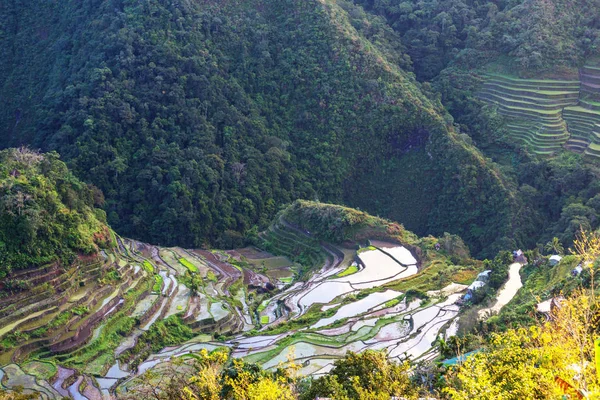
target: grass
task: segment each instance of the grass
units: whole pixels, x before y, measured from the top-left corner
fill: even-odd
[[[268,324],[270,321],[270,317],[265,315],[260,317],[260,323],[264,325],[264,324]]]
[[[149,279],[143,279],[136,288],[125,293],[124,297],[125,301],[121,309],[114,314],[106,321],[99,337],[95,340],[69,354],[55,355],[51,358],[55,358],[63,365],[81,370],[93,375],[102,375],[104,370],[114,359],[114,350],[121,342],[124,336],[127,336],[135,326],[136,320],[128,316],[135,307],[140,296],[143,292],[151,288],[151,283]]]
[[[551,116],[553,121],[557,110],[562,109],[567,110],[580,111],[579,107],[568,104],[574,102],[574,98],[550,98],[546,96],[559,95],[566,95],[572,91],[567,91],[564,85],[569,85],[569,81],[529,80],[525,80],[514,77],[490,73],[488,83],[501,87],[499,91],[491,87],[487,94],[492,97],[486,101],[499,104],[499,113],[513,118],[517,116],[526,120],[535,120],[541,117],[542,121],[536,121],[535,126],[510,127],[509,130],[515,138],[521,139],[533,147],[537,153],[541,153],[559,149],[561,144],[568,139],[568,133],[559,126],[548,124]],[[523,92],[523,96],[518,95]]]
[[[361,247],[361,248],[357,250],[357,254],[359,254],[363,252],[377,250],[377,248],[371,245],[366,247]]]
[[[567,111],[571,111],[589,114],[595,115],[599,115],[600,113],[600,111],[596,110],[592,110],[584,108],[580,106],[573,106],[569,107],[565,107]]]
[[[266,309],[267,306],[269,302],[269,300],[265,300],[258,306],[257,311],[259,313]]]
[[[358,266],[356,265],[351,265],[343,271],[336,275],[339,278],[354,274],[354,273],[358,272]]]
[[[218,281],[217,277],[213,271],[209,270],[207,273],[206,278],[210,281],[216,283]]]
[[[163,278],[161,275],[157,274],[153,277],[155,278],[155,283],[154,283],[152,291],[157,293],[161,292],[162,287],[163,283]]]
[[[193,264],[183,257],[182,257],[177,260],[181,263],[181,264],[187,268],[189,272],[193,273],[197,273],[198,272],[198,268]]]
[[[488,74],[493,78],[500,78],[512,81],[516,83],[554,83],[567,85],[572,84],[579,84],[579,81],[569,80],[560,80],[538,79],[525,79],[512,76],[504,74],[496,73]]]
[[[21,366],[24,372],[28,374],[34,375],[37,379],[47,380],[54,376],[57,372],[57,368],[54,364],[50,362],[38,361],[31,361]]]
[[[574,89],[572,90],[539,90],[532,87],[522,88],[512,86],[508,86],[505,84],[503,84],[499,81],[488,82],[495,87],[499,87],[503,89],[515,92],[530,93],[544,95],[578,95],[579,91]]]
[[[470,275],[476,275],[480,269],[473,266],[458,266],[450,265],[442,259],[432,261],[430,265],[422,270],[417,274],[407,278],[385,285],[385,287],[406,293],[409,289],[414,289],[425,292],[431,290],[437,290],[442,288],[452,282],[455,277],[465,278]]]
[[[154,268],[152,264],[147,260],[144,260],[143,265],[144,270],[151,274],[154,273]]]
[[[257,267],[263,266],[267,269],[273,269],[292,266],[290,265],[294,264],[286,257],[282,256],[278,256],[269,258],[261,259],[249,259],[248,262],[253,265]]]
[[[339,307],[332,308],[325,311],[321,311],[321,304],[313,304],[306,312],[306,313],[297,319],[289,320],[275,326],[269,327],[263,331],[261,331],[261,334],[277,334],[300,329],[311,325],[317,322],[319,319],[331,317],[336,313]],[[253,334],[248,336],[254,336]]]
[[[71,311],[74,314],[81,316],[88,314],[90,312],[89,307],[81,305],[83,306],[78,306],[73,308]]]
[[[379,331],[382,327],[394,323],[403,323],[401,315],[400,317],[380,318],[376,323],[374,327],[365,326],[355,332],[350,332],[335,336],[327,336],[316,333],[306,332],[297,332],[278,341],[275,347],[266,351],[253,354],[244,358],[248,362],[257,363],[261,364],[271,359],[279,354],[287,348],[301,342],[319,346],[323,346],[339,348],[350,343],[372,339]]]
[[[293,279],[293,277],[291,276],[289,277],[285,277],[279,278],[280,281],[287,284],[292,283]]]
[[[162,320],[155,322],[150,329],[142,334],[133,348],[127,350],[119,356],[119,360],[130,365],[136,366],[151,354],[160,350],[167,346],[174,346],[179,345],[193,338],[194,335],[191,329],[183,321],[180,315],[176,314]]]
[[[395,306],[400,303],[400,299],[399,298],[395,298],[388,301],[384,304],[385,308],[389,308]]]
[[[461,284],[469,284],[473,282],[476,277],[478,273],[477,271],[470,269],[466,269],[468,270],[462,270],[458,271],[452,275],[451,280],[454,282]]]

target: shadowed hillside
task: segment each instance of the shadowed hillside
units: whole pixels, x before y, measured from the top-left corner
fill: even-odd
[[[25,5],[11,0],[1,5],[3,43],[0,64],[0,125],[3,144],[31,143],[44,149],[57,149],[78,176],[103,189],[109,223],[121,233],[160,244],[199,245],[208,241],[227,246],[241,243],[243,233],[255,225],[264,228],[279,206],[298,198],[343,202],[405,223],[412,231],[440,234],[446,231],[461,234],[476,251],[497,249],[499,241],[511,235],[510,226],[514,200],[497,172],[472,148],[455,135],[440,104],[427,96],[407,70],[411,66],[395,33],[383,22],[345,1],[192,2],[172,3],[156,0],[142,3],[122,0],[48,3],[30,0]],[[469,228],[476,221],[486,222],[480,230]]]

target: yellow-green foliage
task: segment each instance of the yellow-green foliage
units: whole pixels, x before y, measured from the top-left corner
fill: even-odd
[[[38,361],[34,360],[26,363],[21,366],[24,372],[35,376],[40,379],[49,379],[54,376],[57,372],[57,367],[53,363],[49,362]]]
[[[257,311],[258,312],[260,313],[261,312],[266,308],[269,302],[268,300],[265,300],[258,306]]]
[[[183,257],[182,257],[178,259],[179,262],[188,269],[191,273],[195,273],[198,272],[198,268],[193,264]]]
[[[183,379],[177,369],[166,370],[161,374],[168,379],[161,379],[151,372],[140,378],[140,385],[131,390],[132,398],[146,398],[145,394],[152,390],[159,390],[165,399],[201,399],[210,400],[233,399],[264,400],[293,400],[297,398],[295,386],[297,378],[296,373],[298,366],[292,363],[282,366],[276,373],[256,370],[252,366],[237,359],[230,359],[226,349],[219,349],[210,353],[203,348],[199,353],[192,357],[194,368],[194,372]],[[166,382],[179,378],[180,385],[170,385]],[[175,361],[178,366],[186,361],[183,358]]]
[[[163,283],[163,278],[161,275],[157,274],[153,277],[155,278],[155,282],[153,286],[153,291],[158,293],[159,291],[160,293]]]
[[[597,303],[589,292],[579,291],[553,311],[553,320],[543,324],[492,335],[485,350],[469,357],[467,361],[452,370],[447,380],[451,385],[444,390],[453,399],[461,400],[474,399],[543,399],[560,398],[565,393],[571,398],[577,398],[575,391],[598,393],[600,388],[595,368],[594,338],[597,321],[596,316]],[[563,381],[565,385],[558,384],[556,377]]]
[[[385,352],[367,350],[359,354],[348,352],[344,358],[334,362],[334,367],[329,374],[311,381],[301,397],[303,399],[314,399],[320,397],[328,397],[336,399],[366,399],[415,398],[416,390],[415,386],[411,381],[408,374],[410,367],[408,362],[400,363],[392,362],[388,360]]]
[[[400,303],[400,299],[396,298],[391,300],[390,300],[385,303],[385,307],[387,308],[392,307]]]
[[[416,241],[416,236],[405,229],[402,225],[371,215],[359,210],[337,205],[301,200],[297,200],[285,210],[283,215],[285,219],[295,224],[320,239],[336,243],[342,242],[346,240],[357,240],[369,237],[394,237],[410,243]]]
[[[11,391],[6,391],[0,388],[0,400],[35,400],[39,399],[39,395],[37,392],[31,393],[23,393],[23,386],[18,386]]]
[[[146,258],[143,263],[143,267],[147,272],[151,274],[154,273],[154,268],[152,264],[151,264]]]
[[[358,271],[358,266],[355,265],[351,265],[348,267],[343,271],[338,274],[337,275],[338,278],[344,277],[355,273]]]
[[[260,323],[264,325],[264,324],[268,324],[270,321],[270,320],[269,316],[264,315],[260,317]]]
[[[72,175],[56,153],[40,154],[24,148],[3,150],[0,154],[0,279],[12,270],[34,266],[58,260],[70,263],[78,253],[91,254],[97,252],[99,244],[105,247],[110,241],[109,229],[105,226],[105,213],[93,207],[103,199],[99,191],[81,182]]]
[[[449,261],[441,256],[437,256],[437,259],[433,260],[417,274],[401,280],[398,282],[393,282],[386,286],[390,288],[403,292],[413,289],[423,291],[436,290],[441,288],[452,282],[456,276],[460,277],[473,276],[480,272],[481,268],[480,262],[472,266],[458,266],[450,264]]]
[[[218,280],[218,279],[214,272],[210,270],[207,273],[206,277],[209,281],[213,282],[217,282]]]

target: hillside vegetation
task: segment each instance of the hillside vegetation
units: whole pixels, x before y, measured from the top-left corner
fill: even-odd
[[[599,348],[600,310],[596,276],[600,257],[600,0],[191,0],[0,0],[0,399],[42,398],[311,400],[315,398],[354,399],[499,399],[600,398]]]
[[[400,224],[374,216],[359,210],[332,204],[327,204],[308,201],[298,200],[284,210],[282,218],[303,229],[321,240],[336,243],[349,242],[364,240],[368,238],[373,239],[380,237],[388,239],[398,239],[408,244],[416,242],[417,238],[412,232],[408,231]]]
[[[103,212],[92,207],[103,201],[99,191],[76,180],[55,153],[43,154],[23,148],[1,151],[2,191],[3,255],[8,260],[29,260],[21,264],[2,264],[4,275],[0,280],[0,370],[3,375],[2,389],[37,393],[43,399],[75,397],[77,392],[89,398],[100,398],[106,390],[120,398],[147,388],[145,371],[164,375],[166,370],[183,365],[186,370],[170,383],[186,381],[207,348],[237,357],[234,367],[251,368],[264,378],[272,376],[267,370],[296,348],[305,349],[298,357],[300,374],[310,374],[338,360],[341,365],[348,349],[360,349],[363,344],[393,335],[384,348],[391,353],[401,343],[418,360],[434,360],[439,354],[432,342],[437,335],[445,335],[460,317],[460,308],[452,303],[462,295],[454,292],[450,298],[425,292],[439,290],[453,282],[470,283],[484,264],[471,259],[462,241],[454,236],[419,238],[399,224],[343,206],[298,200],[278,214],[267,230],[259,234],[257,246],[225,250],[154,246],[115,235],[103,222]],[[409,365],[387,364],[386,353],[367,352],[365,357],[379,363],[403,383],[381,391],[386,395],[409,388],[416,393],[405,373]],[[258,386],[250,399],[268,391],[268,387]],[[31,236],[34,248],[16,241]],[[218,389],[220,398],[231,398],[226,389]],[[171,398],[161,388],[159,397]],[[340,334],[330,335],[331,330],[341,329]],[[351,384],[340,393],[353,391]],[[458,292],[467,287],[459,283]],[[277,385],[278,380],[262,384]],[[140,394],[137,398],[157,396]]]
[[[105,212],[94,208],[102,202],[102,196],[98,190],[79,181],[58,158],[56,153],[41,154],[24,148],[4,150],[0,152],[0,278],[7,276],[11,271],[46,264],[53,261],[72,262],[77,255],[93,254],[98,251],[98,245],[106,246],[109,236],[109,231],[105,224]]]
[[[531,0],[470,2],[461,0],[444,0],[424,2],[415,1],[371,0],[354,0],[373,13],[384,16],[391,27],[398,32],[414,64],[416,74],[420,79],[429,80],[434,78],[447,66],[459,66],[469,68],[478,67],[491,62],[502,64],[512,71],[525,76],[539,78],[539,74],[560,75],[582,65],[585,60],[599,55],[600,45],[600,29],[598,12],[599,0],[558,0],[536,1]]]
[[[510,228],[515,202],[496,169],[456,133],[441,105],[405,71],[411,68],[398,36],[379,18],[346,1],[182,2],[110,0],[49,2],[30,0],[3,2],[0,9],[3,39],[0,61],[0,133],[3,145],[32,143],[46,150],[57,150],[78,176],[101,188],[105,195],[108,220],[120,233],[156,243],[197,246],[208,241],[228,247],[240,242],[240,235],[256,225],[264,228],[280,206],[299,198],[343,202],[404,223],[411,231],[441,234],[446,231],[462,235],[476,252],[494,253],[512,234]]]
[[[493,262],[472,260],[460,238],[450,235],[420,238],[397,223],[343,206],[298,200],[283,210],[260,237],[280,254],[276,256],[255,248],[228,250],[187,250],[181,247],[165,248],[117,237],[109,247],[110,233],[95,205],[103,202],[99,191],[76,180],[54,153],[42,154],[24,148],[1,151],[2,219],[10,224],[2,237],[8,259],[29,259],[27,264],[16,264],[17,281],[5,276],[0,282],[0,364],[10,396],[19,396],[19,386],[50,400],[75,392],[98,397],[104,389],[123,399],[175,399],[209,393],[215,398],[262,398],[311,399],[319,395],[362,400],[369,392],[381,397],[495,398],[513,392],[520,398],[542,399],[579,390],[597,391],[597,376],[593,367],[593,333],[597,329],[596,300],[587,290],[594,265],[588,263],[581,277],[570,277],[570,271],[580,260],[597,260],[600,241],[597,235],[579,236],[576,253],[552,268],[543,264],[524,267],[525,287],[501,315],[479,323],[475,335],[453,336],[471,304],[456,304],[470,283],[483,268],[492,270],[485,293],[491,296],[504,280],[512,255],[503,251]],[[531,296],[553,296],[564,290],[572,295],[548,317],[549,323],[537,323]],[[30,247],[13,244],[7,239],[26,237],[38,214],[52,231],[36,230],[35,243],[43,253],[34,258]],[[437,366],[433,361],[461,354],[463,348],[480,350],[473,358],[454,367]],[[572,365],[580,365],[584,381],[572,376]],[[498,332],[521,322],[532,327]],[[320,378],[309,376],[322,369],[331,371]],[[359,247],[371,238],[375,246]],[[58,269],[53,261],[64,261]]]

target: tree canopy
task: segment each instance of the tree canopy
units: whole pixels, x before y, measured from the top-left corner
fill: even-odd
[[[79,181],[58,158],[56,153],[41,154],[25,148],[4,150],[0,152],[0,277],[5,277],[13,270],[36,266],[55,261],[71,262],[79,254],[92,254],[98,251],[98,245],[107,245],[109,238],[109,231],[105,223],[105,212],[94,207],[102,204],[103,197],[100,191]]]

